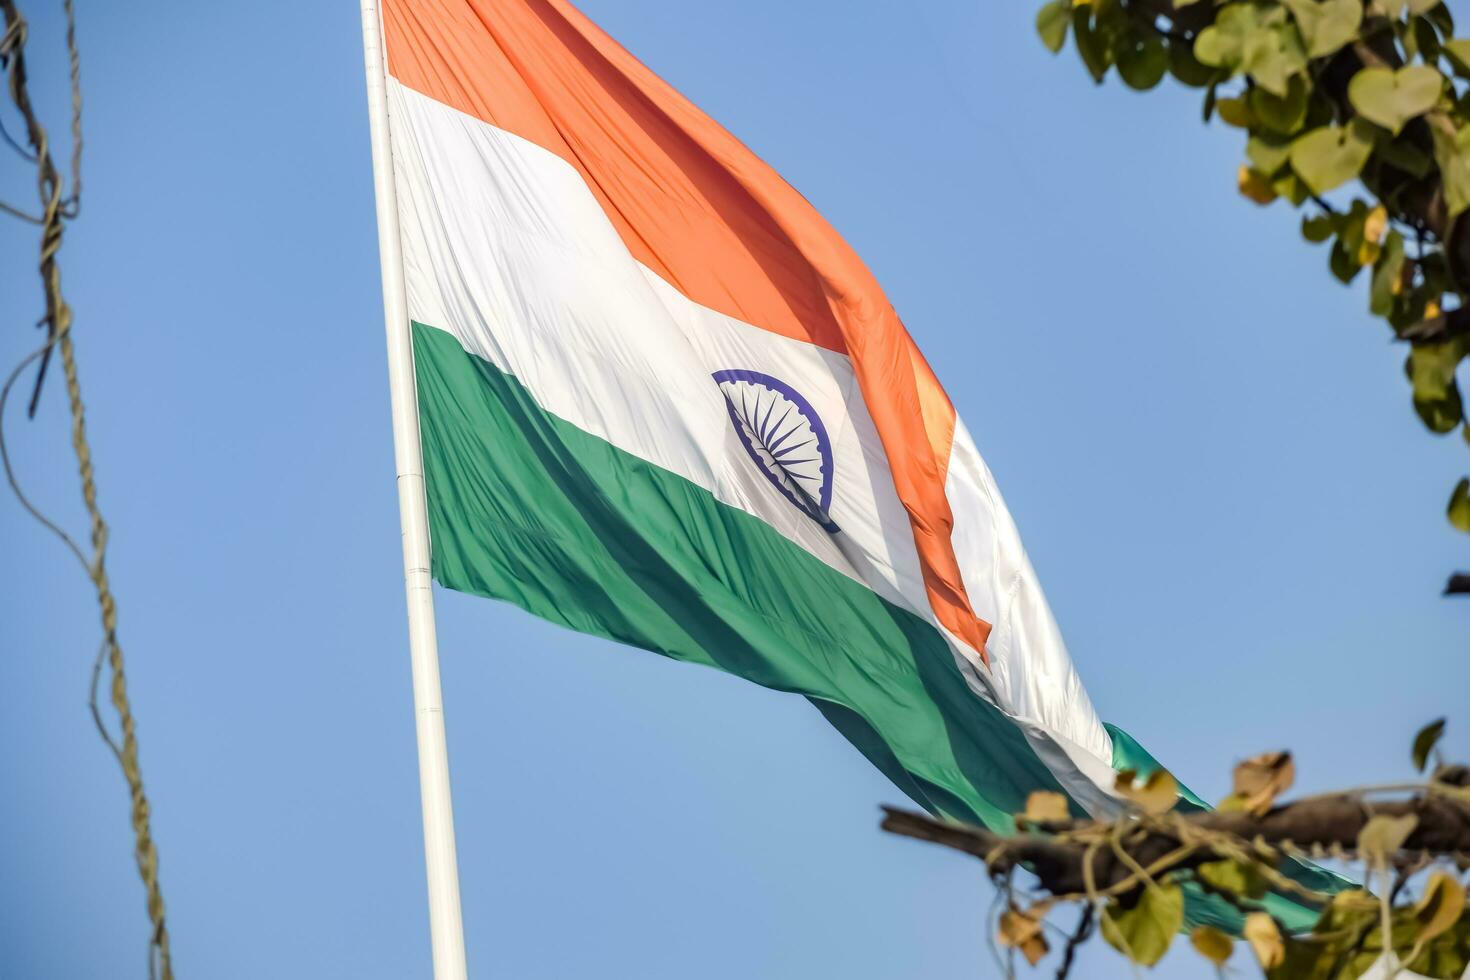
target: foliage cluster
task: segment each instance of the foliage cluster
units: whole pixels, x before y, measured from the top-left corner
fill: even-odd
[[[1129,805],[1117,820],[1073,820],[1064,797],[1048,792],[1032,793],[1010,836],[891,809],[884,825],[890,831],[954,847],[983,859],[997,888],[995,946],[1007,953],[1002,959],[1005,975],[1014,976],[1018,956],[1034,968],[1053,951],[1049,933],[1065,937],[1057,977],[1068,975],[1076,948],[1096,931],[1121,954],[1145,968],[1157,964],[1186,930],[1186,895],[1225,903],[1240,914],[1240,938],[1268,980],[1355,980],[1386,957],[1398,967],[1430,978],[1461,978],[1470,968],[1470,917],[1464,873],[1470,869],[1470,769],[1444,765],[1434,748],[1445,728],[1443,719],[1420,731],[1410,752],[1420,772],[1435,761],[1428,781],[1372,787],[1277,802],[1295,779],[1290,753],[1268,753],[1243,762],[1234,771],[1233,791],[1214,811],[1180,810],[1178,785],[1167,771],[1119,773],[1115,790]],[[1234,938],[1212,925],[1198,925],[1187,933],[1192,949],[1222,971],[1237,952]],[[1323,890],[1324,875],[1306,878],[1292,870],[1305,860],[1327,858],[1362,867],[1366,888],[1342,879]],[[1313,927],[1293,933],[1277,914],[1283,907],[1274,895],[1320,911]],[[1075,927],[1067,931],[1053,922],[1055,911],[1070,904],[1081,910]]]
[[[1204,91],[1203,114],[1243,131],[1246,159],[1236,174],[1240,193],[1260,205],[1282,200],[1304,210],[1300,231],[1309,242],[1327,245],[1330,272],[1346,284],[1366,274],[1370,308],[1408,348],[1405,367],[1415,409],[1426,427],[1438,435],[1470,434],[1456,371],[1470,353],[1470,141],[1470,38],[1455,38],[1452,14],[1441,0],[1052,0],[1041,8],[1035,21],[1042,41],[1056,53],[1070,37],[1085,68],[1099,84],[1113,69],[1129,88],[1149,90],[1167,76]],[[1456,485],[1447,504],[1448,519],[1458,529],[1470,533],[1469,476]]]

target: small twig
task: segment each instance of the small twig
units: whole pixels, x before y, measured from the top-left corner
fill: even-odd
[[[52,340],[47,342],[20,361],[11,372],[0,389],[0,461],[10,488],[26,511],[43,526],[57,536],[76,558],[84,570],[90,575],[90,564],[75,540],[57,524],[45,515],[29,498],[20,485],[8,452],[8,443],[4,429],[4,419],[10,393],[15,383],[28,366],[43,356],[53,345]]]
[[[21,146],[10,134],[4,124],[3,117],[0,117],[0,138],[6,143],[24,160],[29,163],[36,163],[36,158],[35,154]]]
[[[18,208],[3,201],[0,201],[0,210],[11,216],[28,223],[39,225],[44,223],[43,219],[37,216],[28,213]]]
[[[1056,975],[1056,980],[1067,980],[1074,962],[1077,948],[1090,937],[1095,921],[1095,906],[1091,903],[1084,903],[1077,927],[1070,936],[1064,949],[1063,958]]]

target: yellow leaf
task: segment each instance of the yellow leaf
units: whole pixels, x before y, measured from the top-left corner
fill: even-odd
[[[1255,121],[1253,116],[1245,99],[1241,98],[1228,98],[1219,100],[1216,104],[1216,110],[1221,120],[1232,126],[1240,128],[1249,129]]]
[[[1237,177],[1238,190],[1244,196],[1257,204],[1264,205],[1271,203],[1278,197],[1269,179],[1257,171],[1243,164],[1239,169]]]
[[[1190,934],[1191,942],[1197,951],[1216,966],[1221,967],[1228,961],[1233,951],[1233,943],[1229,936],[1219,930],[1209,926],[1198,926]]]
[[[998,942],[1003,947],[1013,947],[1019,949],[1030,965],[1034,966],[1050,950],[1042,931],[1042,921],[1047,907],[1043,902],[1029,909],[1022,909],[1013,905],[1002,915],[998,927]]]
[[[1376,243],[1380,243],[1387,228],[1388,220],[1388,215],[1386,210],[1382,205],[1378,205],[1369,212],[1364,223],[1364,239]]]
[[[1276,797],[1291,786],[1295,777],[1294,765],[1290,752],[1275,752],[1258,755],[1239,764],[1233,773],[1233,794],[1243,798],[1244,808],[1258,816],[1269,810]]]
[[[1146,813],[1161,814],[1173,808],[1178,798],[1178,783],[1166,770],[1160,769],[1155,771],[1140,785],[1137,781],[1137,773],[1133,770],[1127,770],[1117,773],[1114,789]]]
[[[1412,287],[1416,268],[1416,263],[1412,261],[1405,261],[1398,275],[1394,277],[1390,285],[1391,294],[1398,297],[1406,290]]]
[[[1017,907],[1013,906],[1001,915],[998,925],[997,940],[1002,947],[1014,947],[1041,931],[1040,923]]]
[[[1335,908],[1346,913],[1371,913],[1376,915],[1380,907],[1379,901],[1362,888],[1349,888],[1333,896],[1330,904]]]
[[[1413,813],[1396,818],[1380,815],[1374,816],[1365,824],[1358,837],[1357,846],[1360,857],[1375,867],[1385,867],[1389,857],[1401,849],[1418,824],[1418,818]]]
[[[1046,954],[1049,950],[1049,946],[1043,935],[1037,934],[1024,942],[1018,947],[1030,966],[1034,967]]]
[[[1070,816],[1066,797],[1059,793],[1048,791],[1035,791],[1028,796],[1025,811],[1023,815],[1026,820],[1038,823],[1068,820]]]
[[[1439,303],[1435,300],[1429,300],[1426,304],[1423,318],[1426,320],[1433,319],[1441,315],[1442,310]]]
[[[1246,918],[1243,931],[1243,935],[1250,945],[1262,967],[1269,971],[1280,965],[1285,955],[1284,941],[1274,920],[1269,914],[1262,912],[1252,912]]]
[[[1421,927],[1416,942],[1422,945],[1443,933],[1456,923],[1465,909],[1466,891],[1464,885],[1456,878],[1438,869],[1431,876],[1426,886],[1424,895],[1415,907],[1415,916]]]
[[[1232,794],[1224,798],[1216,808],[1221,812],[1240,812],[1246,810],[1246,798],[1238,794]]]
[[[1358,253],[1359,264],[1365,266],[1375,264],[1382,253],[1382,244],[1384,235],[1388,227],[1388,214],[1383,205],[1377,205],[1365,216],[1363,230],[1363,240]]]

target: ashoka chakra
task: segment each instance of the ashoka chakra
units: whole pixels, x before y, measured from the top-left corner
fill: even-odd
[[[830,533],[839,530],[828,515],[832,497],[834,467],[830,441],[824,425],[808,401],[790,386],[772,376],[748,370],[723,370],[712,376],[723,392],[731,423],[750,457],[781,494]]]

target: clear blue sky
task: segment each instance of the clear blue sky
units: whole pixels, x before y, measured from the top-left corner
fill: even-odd
[[[1470,451],[1426,434],[1411,411],[1398,350],[1365,312],[1363,290],[1338,287],[1283,207],[1259,210],[1234,193],[1239,136],[1198,124],[1198,95],[1170,86],[1147,97],[1090,83],[1070,51],[1057,63],[1034,40],[1031,2],[819,0],[582,1],[586,12],[785,173],[864,254],[943,378],[1002,485],[1094,701],[1206,796],[1218,798],[1238,757],[1290,745],[1308,789],[1406,775],[1408,739],[1424,720],[1451,713],[1448,749],[1470,756],[1470,603],[1438,597],[1447,572],[1470,565],[1470,542],[1445,524],[1442,506]],[[358,17],[353,3],[80,2],[87,109],[86,200],[63,253],[112,544],[111,558],[180,978],[420,978],[429,974],[417,787]],[[981,924],[992,892],[974,862],[877,832],[878,803],[902,799],[801,700],[551,627],[503,605],[440,592],[440,631],[471,973],[478,978],[992,977]],[[131,857],[124,786],[84,709],[96,628],[88,585],[66,554],[6,497],[0,514],[0,976],[78,980],[143,976],[146,920]],[[73,529],[81,527],[58,375],[50,378],[41,420],[8,426],[26,485]],[[41,293],[28,274],[34,229],[0,223],[0,354],[7,366],[33,346]],[[64,64],[56,2],[31,1],[35,83],[65,153]],[[33,200],[22,166],[5,158],[0,196]],[[1181,945],[1156,975],[1209,976]],[[1127,976],[1108,951],[1088,952],[1082,976]]]

